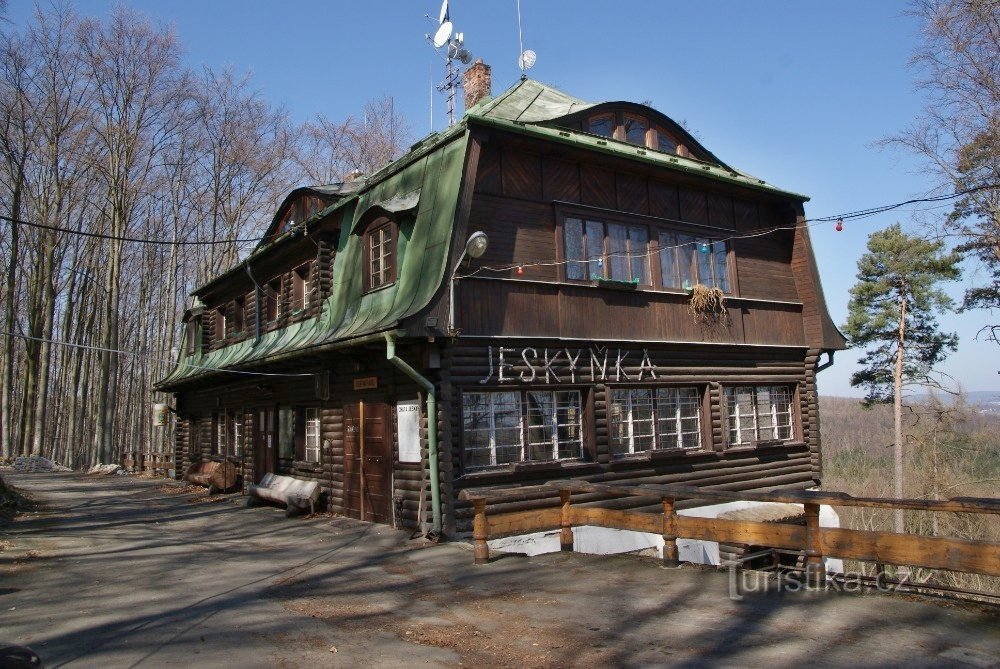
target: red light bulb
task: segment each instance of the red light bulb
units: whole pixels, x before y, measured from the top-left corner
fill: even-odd
[[[524,269],[522,266],[518,266],[515,271],[516,275],[521,276],[524,274]]]
[[[836,223],[835,230],[840,233],[843,229],[843,221],[842,219],[838,219]]]

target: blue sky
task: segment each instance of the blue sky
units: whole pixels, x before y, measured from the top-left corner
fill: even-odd
[[[919,38],[919,25],[905,14],[905,2],[672,2],[635,0],[627,4],[578,0],[521,0],[524,44],[539,54],[531,76],[586,100],[644,100],[692,130],[698,139],[723,160],[783,188],[811,196],[806,215],[818,217],[902,201],[926,191],[931,184],[912,155],[878,148],[874,143],[909,126],[923,105],[908,60]],[[389,93],[411,123],[415,140],[430,130],[431,83],[443,78],[443,62],[422,37],[436,28],[439,0],[398,0],[273,2],[217,0],[133,0],[127,4],[176,29],[190,65],[251,71],[256,89],[300,122],[320,112],[334,119],[358,112],[365,100]],[[493,66],[494,93],[517,80],[518,35],[515,0],[451,0],[451,16],[471,52]],[[828,305],[836,323],[845,321],[849,289],[869,233],[899,220],[906,229],[916,229],[912,211],[902,210],[847,224],[840,234],[828,223],[810,230]],[[970,391],[998,389],[998,346],[973,339],[992,314],[981,311],[941,318],[944,328],[960,333],[960,349],[941,367]],[[836,365],[820,374],[820,391],[830,395],[859,395],[847,382],[858,357],[850,351],[837,354]],[[84,15],[107,15],[113,2],[90,0],[75,5]],[[15,0],[8,7],[9,18],[20,25],[31,12],[31,2]],[[434,94],[435,128],[445,125],[444,99]],[[968,275],[949,289],[957,297],[969,281]]]

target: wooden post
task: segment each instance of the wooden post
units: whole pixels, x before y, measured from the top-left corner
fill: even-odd
[[[676,528],[675,501],[673,497],[662,497],[663,516],[662,535],[664,540],[663,553],[663,566],[672,568],[679,566],[679,554],[677,544]]]
[[[473,498],[474,513],[473,526],[474,552],[474,561],[477,565],[489,563],[489,550],[487,541],[486,498]]]
[[[571,517],[571,491],[567,490],[560,490],[561,512],[560,547],[563,552],[564,551],[572,552],[574,545]]]
[[[806,570],[807,586],[822,587],[825,581],[825,572],[823,564],[819,520],[820,505],[815,503],[803,503],[807,528],[805,553],[806,561],[805,566]]]

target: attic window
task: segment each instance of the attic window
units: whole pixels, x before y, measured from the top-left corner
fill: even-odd
[[[647,146],[647,140],[648,124],[645,118],[627,115],[624,118],[624,129],[625,141],[631,144],[642,146]]]
[[[388,219],[383,218],[374,222],[363,238],[363,244],[365,267],[364,274],[366,291],[372,291],[389,285],[395,282],[396,276],[396,224]]]
[[[264,309],[265,321],[270,322],[277,320],[279,314],[278,312],[279,298],[281,287],[281,281],[280,277],[268,282],[265,290]]]
[[[656,141],[655,146],[650,147],[666,153],[677,153],[678,144],[674,138],[665,130],[661,127],[658,126],[655,131]]]
[[[292,297],[291,308],[293,312],[302,310],[305,306],[307,290],[310,272],[310,265],[307,263],[295,269],[292,273]]]
[[[587,121],[587,130],[592,134],[607,137],[612,137],[614,133],[615,125],[614,115],[610,114],[603,115],[592,117]]]

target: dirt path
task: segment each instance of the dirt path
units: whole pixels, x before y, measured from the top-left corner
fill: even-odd
[[[341,667],[719,667],[1000,667],[1000,620],[995,613],[888,596],[806,593],[774,593],[730,600],[726,574],[694,568],[662,570],[650,559],[556,554],[529,559],[512,557],[474,568],[469,549],[455,544],[429,547],[389,528],[329,517],[288,520],[280,509],[243,507],[242,498],[208,498],[170,483],[128,478],[41,474],[8,477],[42,504],[41,511],[23,516],[0,532],[14,547],[0,552],[0,641],[28,644],[41,654],[46,667],[86,666]]]

